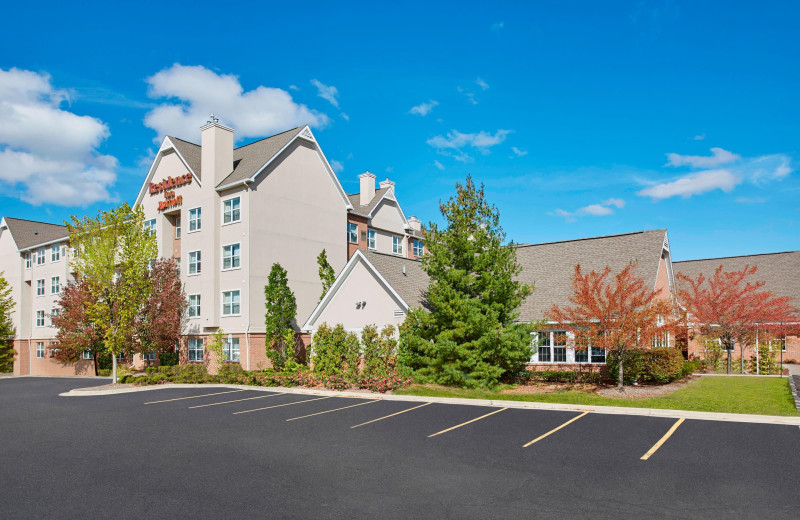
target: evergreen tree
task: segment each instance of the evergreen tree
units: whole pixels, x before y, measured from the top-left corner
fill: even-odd
[[[316,259],[319,266],[318,272],[323,288],[319,301],[322,301],[325,295],[334,283],[336,276],[334,270],[328,261],[326,251],[324,248]]]
[[[13,362],[15,353],[13,343],[15,332],[11,318],[11,314],[16,302],[11,297],[12,289],[10,285],[3,275],[4,273],[0,271],[0,372],[9,372],[13,371]]]
[[[517,372],[530,357],[530,325],[516,323],[517,309],[532,288],[514,279],[521,269],[516,260],[516,246],[512,243],[504,244],[505,235],[500,225],[498,210],[485,201],[483,185],[478,190],[469,175],[464,185],[456,184],[456,197],[439,206],[446,223],[443,228],[431,223],[425,233],[427,253],[422,260],[422,267],[430,277],[425,307],[411,311],[401,328],[400,341],[400,362],[413,371],[418,380],[471,387],[496,385],[505,374]]]
[[[288,285],[287,272],[279,263],[274,263],[269,274],[268,283],[264,288],[266,305],[265,323],[266,329],[266,353],[276,370],[282,370],[286,368],[293,368],[295,364],[294,337],[295,332],[292,323],[297,311],[296,299]]]

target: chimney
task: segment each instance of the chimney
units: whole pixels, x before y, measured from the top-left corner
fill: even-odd
[[[416,231],[421,231],[421,220],[414,216],[412,216],[407,219],[408,223],[411,228],[412,229]]]
[[[388,177],[385,180],[380,182],[380,187],[381,189],[388,188],[394,188],[395,184],[392,180],[391,182]]]
[[[368,171],[365,171],[363,174],[359,175],[360,183],[360,205],[363,206],[367,205],[371,202],[375,195],[375,180],[376,176]]]
[[[233,171],[233,140],[234,130],[219,123],[218,119],[212,114],[207,124],[201,127],[201,174],[204,180],[209,179],[216,186]]]

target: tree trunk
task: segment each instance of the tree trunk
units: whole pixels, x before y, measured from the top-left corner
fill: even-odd
[[[98,353],[94,352],[96,353],[93,353],[93,360],[95,372],[95,376],[99,376],[99,368]]]
[[[623,391],[624,382],[623,375],[623,360],[621,354],[619,357],[619,361],[618,378],[617,387],[619,391]]]
[[[731,370],[731,349],[730,349],[728,344],[726,344],[727,356],[727,374],[730,374]]]
[[[112,370],[113,384],[117,384],[117,359],[116,354],[112,352]]]
[[[740,373],[744,375],[744,345],[741,341],[740,344]]]

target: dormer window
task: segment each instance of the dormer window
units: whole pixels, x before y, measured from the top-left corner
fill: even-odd
[[[393,241],[393,248],[392,250],[394,254],[401,255],[403,254],[403,238],[399,236],[396,235],[392,237]]]
[[[231,199],[225,200],[223,203],[223,224],[227,224],[240,221],[241,220],[240,211],[240,197],[236,197]]]

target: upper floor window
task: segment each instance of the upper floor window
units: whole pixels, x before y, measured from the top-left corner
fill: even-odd
[[[347,232],[348,242],[354,244],[358,243],[358,229],[357,224],[353,223],[347,223]]]
[[[46,249],[42,248],[38,250],[37,249],[36,258],[36,265],[43,265],[45,262],[45,250]]]
[[[367,244],[369,249],[376,249],[376,234],[375,230],[371,229],[369,229],[367,233]]]
[[[59,245],[52,245],[51,248],[51,262],[55,262],[60,260],[61,254],[61,246]]]
[[[146,230],[150,232],[150,234],[155,234],[156,232],[156,219],[149,219],[151,220],[146,220],[144,225],[145,229]]]
[[[225,200],[223,203],[223,224],[226,224],[240,221],[240,197],[236,197],[231,199]]]
[[[44,310],[37,310],[36,313],[36,327],[44,327],[45,325],[45,314]]]
[[[422,241],[415,239],[413,241],[413,255],[416,257],[421,257],[423,256],[423,252],[424,250]]]
[[[223,270],[239,268],[240,266],[240,244],[236,243],[238,244],[234,244],[223,246]]]
[[[182,217],[179,216],[175,217],[175,238],[180,240],[181,236],[181,218]]]
[[[25,267],[26,269],[30,269],[32,264],[31,254],[29,252],[24,254],[25,263]]]
[[[392,236],[393,242],[393,248],[392,250],[394,254],[397,254],[402,255],[403,253],[403,241],[402,237],[396,236]]]
[[[188,253],[188,274],[190,275],[197,274],[201,272],[201,251],[193,251]]]
[[[39,279],[37,280],[36,281],[36,294],[37,296],[41,296],[45,295],[45,279]]]
[[[240,290],[231,291],[223,292],[223,299],[222,314],[223,316],[238,315],[240,314]]]
[[[197,207],[189,210],[189,232],[199,231],[201,228],[201,208]]]
[[[58,294],[60,291],[60,277],[56,276],[55,277],[51,277],[51,294]]]
[[[188,295],[188,317],[192,318],[200,316],[200,304],[201,298],[199,294]]]
[[[52,308],[49,317],[49,324],[51,327],[55,326],[54,322],[54,318],[58,317],[59,313],[59,309],[57,308]]]

